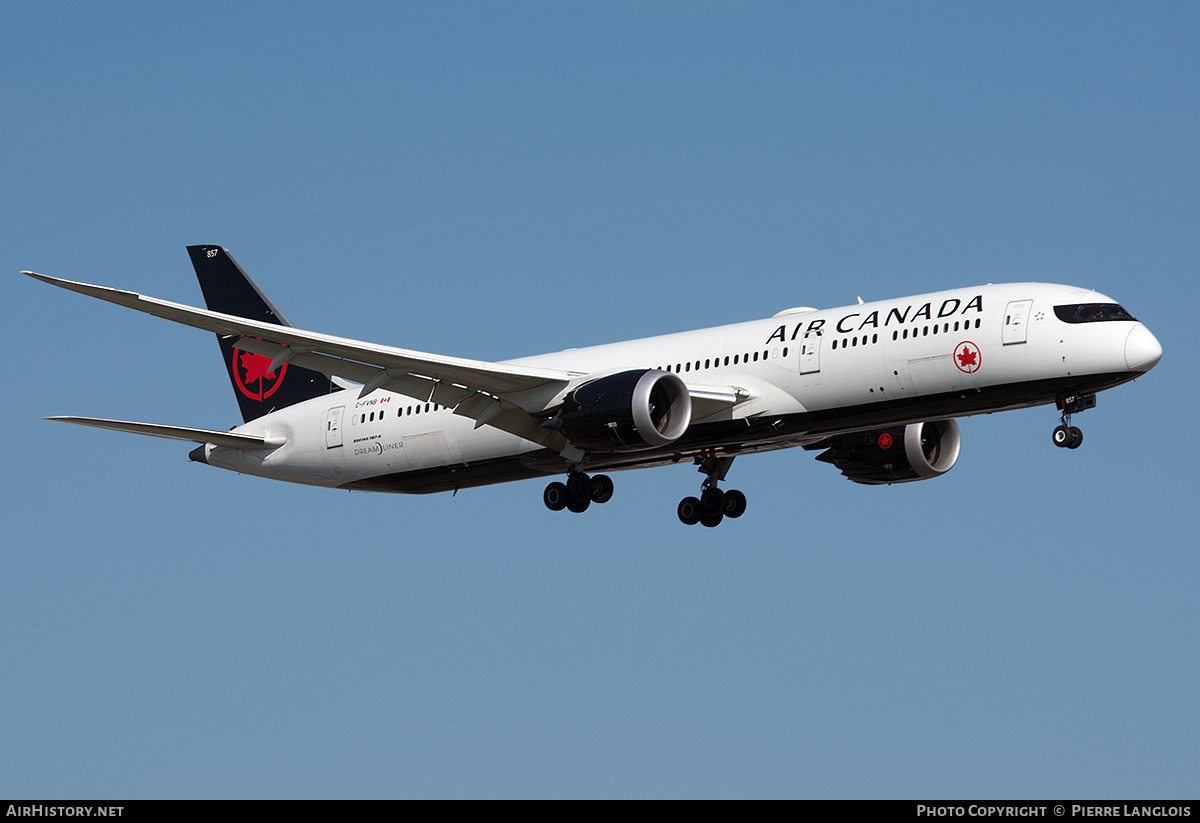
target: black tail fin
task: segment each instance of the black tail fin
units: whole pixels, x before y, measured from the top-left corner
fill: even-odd
[[[266,372],[272,362],[269,358],[234,349],[235,338],[218,335],[218,340],[244,420],[248,422],[272,411],[339,390],[325,374],[283,363],[276,371]],[[208,309],[261,322],[290,326],[289,322],[229,253],[220,246],[198,245],[187,248],[196,272]]]

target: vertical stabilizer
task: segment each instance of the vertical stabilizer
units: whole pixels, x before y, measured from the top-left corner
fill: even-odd
[[[236,337],[217,336],[221,350],[244,420],[248,422],[272,411],[339,390],[325,374],[283,363],[273,371],[267,371],[272,362],[270,358],[235,349]],[[208,309],[261,322],[287,326],[292,325],[228,252],[222,246],[198,245],[188,249]]]

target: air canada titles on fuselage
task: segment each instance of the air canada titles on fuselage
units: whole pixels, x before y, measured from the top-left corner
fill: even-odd
[[[865,315],[857,312],[844,315],[833,325],[838,333],[845,334],[866,329],[892,326],[894,319],[897,326],[917,322],[922,319],[928,321],[966,315],[970,312],[983,313],[983,295],[977,294],[964,305],[961,300],[955,297],[944,300],[934,315],[932,302],[926,302],[910,315],[914,304],[907,305],[902,312],[897,306],[887,310],[882,323],[880,317],[881,309],[873,310]],[[777,341],[797,340],[801,334],[822,331],[827,318],[817,318],[808,322],[798,321],[788,335],[788,324],[781,325],[767,338],[766,344]],[[862,318],[859,322],[854,318]]]

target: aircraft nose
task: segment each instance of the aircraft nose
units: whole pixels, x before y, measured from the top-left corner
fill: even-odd
[[[1128,368],[1132,371],[1141,372],[1147,372],[1158,363],[1162,355],[1162,348],[1156,338],[1144,326],[1140,324],[1130,331],[1125,344],[1125,357]]]

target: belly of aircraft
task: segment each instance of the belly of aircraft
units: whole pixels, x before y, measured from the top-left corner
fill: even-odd
[[[667,447],[635,452],[590,454],[584,468],[587,472],[624,470],[690,462],[703,455],[733,456],[769,451],[813,443],[841,433],[1035,406],[1053,402],[1058,393],[1093,393],[1127,382],[1137,376],[1128,372],[1080,377],[1060,377],[884,401],[847,407],[785,415],[771,415],[692,426],[684,436]],[[391,493],[433,493],[561,474],[573,468],[570,463],[549,449],[537,449],[478,460],[452,460],[446,450],[447,463],[406,470],[384,471],[340,484],[340,488]]]

